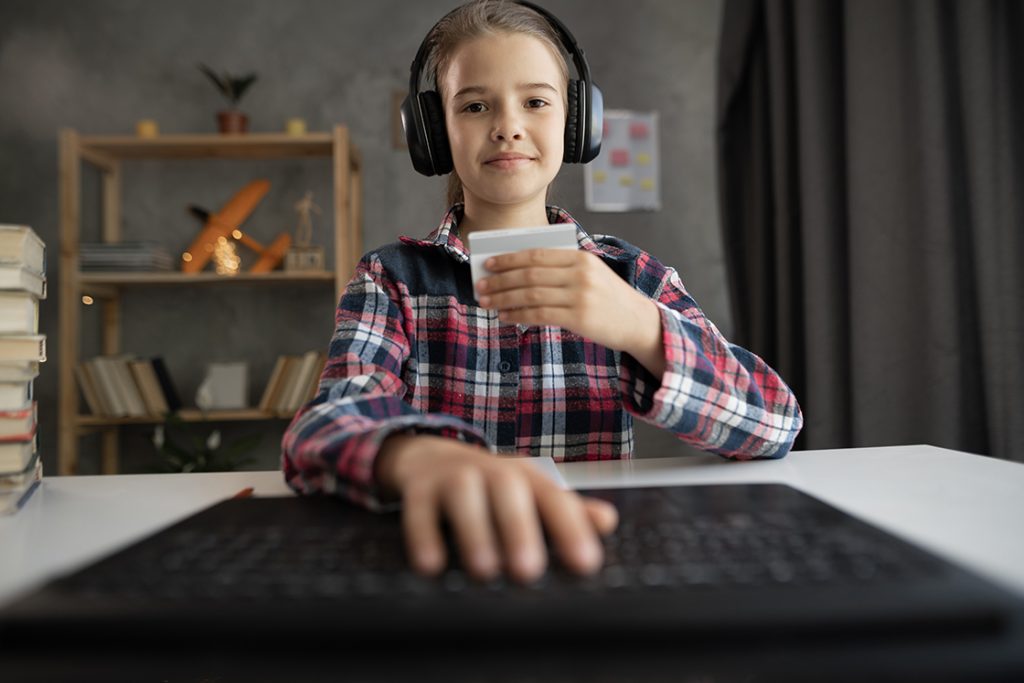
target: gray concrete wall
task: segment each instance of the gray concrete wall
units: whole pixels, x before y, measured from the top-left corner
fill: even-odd
[[[130,134],[137,119],[155,118],[164,133],[212,132],[221,98],[195,67],[198,62],[238,72],[256,71],[260,77],[242,103],[257,131],[280,131],[289,116],[304,117],[313,131],[344,122],[363,155],[365,170],[365,246],[369,249],[406,234],[426,234],[443,212],[443,181],[417,176],[404,152],[392,145],[391,108],[393,93],[406,87],[409,63],[425,31],[454,4],[449,0],[400,0],[182,1],[174,2],[7,0],[0,4],[0,222],[32,224],[50,246],[50,298],[42,303],[41,328],[49,337],[51,356],[36,384],[45,464],[54,473],[56,441],[56,352],[59,336],[71,332],[57,329],[58,268],[57,131],[66,126],[87,134]],[[663,209],[658,213],[591,214],[583,209],[582,168],[567,166],[557,181],[554,198],[593,231],[617,234],[649,250],[674,267],[710,317],[728,334],[730,319],[716,201],[713,146],[714,69],[721,0],[634,0],[628,1],[550,0],[546,6],[568,24],[584,47],[609,109],[657,110],[661,114]],[[331,332],[333,297],[325,287],[236,287],[133,291],[125,297],[123,350],[165,356],[185,397],[192,399],[206,362],[245,358],[251,362],[253,402],[258,398],[276,355],[326,347]],[[199,226],[184,210],[191,203],[216,209],[237,187],[253,177],[270,177],[274,187],[245,227],[256,239],[266,240],[295,225],[291,205],[309,188],[325,210],[313,239],[324,241],[331,219],[327,162],[218,162],[135,162],[128,167],[124,184],[124,237],[161,239],[174,253],[186,248]],[[152,465],[151,428],[124,428],[124,470],[144,471]],[[254,468],[275,467],[283,423],[269,429],[243,424],[223,425],[226,439],[261,430],[266,432]],[[84,239],[98,239],[98,182],[85,174]],[[641,455],[661,455],[679,451],[671,437],[642,426],[638,435]],[[98,354],[97,311],[84,309],[83,355]],[[83,439],[82,472],[97,471],[96,440]]]

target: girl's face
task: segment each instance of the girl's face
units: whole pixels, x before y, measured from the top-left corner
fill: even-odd
[[[517,207],[538,202],[543,209],[547,188],[559,171],[563,159],[566,85],[555,56],[545,43],[529,35],[501,33],[478,38],[457,47],[441,86],[444,97],[446,122],[455,168],[463,184],[467,206],[482,205]]]

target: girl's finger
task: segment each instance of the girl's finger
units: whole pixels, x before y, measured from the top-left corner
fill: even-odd
[[[500,272],[513,269],[534,266],[543,266],[547,267],[558,266],[562,267],[570,265],[576,262],[582,252],[570,249],[546,249],[540,248],[523,250],[491,257],[485,262],[484,267],[493,272]]]
[[[500,566],[492,523],[488,494],[483,474],[477,467],[466,466],[455,469],[446,479],[440,493],[442,508],[452,527],[461,560],[468,573],[479,579],[489,579],[499,571]]]
[[[548,479],[545,484],[535,488],[535,495],[541,519],[564,565],[570,570],[580,574],[588,574],[599,570],[603,560],[603,549],[593,525],[580,496],[572,491],[562,489]],[[538,472],[537,476],[546,478],[544,474]]]
[[[446,549],[439,525],[440,521],[439,504],[433,489],[425,486],[414,486],[405,492],[403,499],[402,522],[408,556],[415,571],[430,576],[438,574],[447,563]]]
[[[508,290],[500,293],[480,296],[479,301],[481,306],[495,310],[504,310],[542,306],[549,307],[565,307],[571,305],[573,298],[573,294],[564,288],[531,287],[527,288]]]
[[[489,475],[488,482],[494,518],[502,543],[507,571],[511,578],[522,583],[530,582],[542,574],[547,564],[547,554],[533,493],[528,479],[515,471],[511,469]]]
[[[548,268],[542,267],[528,267],[510,270],[483,278],[477,282],[477,292],[483,294],[492,294],[520,288],[539,287],[563,287],[573,282],[572,269],[561,267]]]
[[[619,516],[617,510],[613,504],[601,499],[589,497],[583,497],[583,504],[587,514],[598,534],[605,536],[613,532],[618,527]]]

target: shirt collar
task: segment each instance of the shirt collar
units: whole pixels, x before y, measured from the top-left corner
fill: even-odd
[[[469,262],[469,247],[462,241],[457,224],[463,216],[464,204],[458,202],[447,211],[440,224],[426,238],[418,239],[405,236],[399,238],[404,243],[424,247],[433,247],[443,249],[458,262]],[[580,248],[604,257],[617,258],[617,254],[609,253],[564,209],[553,205],[546,207],[548,224],[575,224],[578,244]]]

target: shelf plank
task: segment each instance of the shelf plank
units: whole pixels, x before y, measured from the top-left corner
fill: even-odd
[[[278,415],[254,409],[247,409],[212,411],[205,413],[197,409],[184,409],[179,411],[178,415],[183,422],[224,422],[274,420],[286,420],[291,419],[291,415]],[[118,418],[92,415],[76,415],[77,426],[84,428],[91,428],[138,424],[156,424],[165,422],[163,417],[156,416],[134,417],[122,417]]]
[[[133,136],[80,136],[79,142],[83,157],[88,159],[90,154],[117,160],[135,159],[270,158],[329,157],[333,154],[333,136],[329,133],[309,133],[299,136],[282,133],[248,133],[244,134],[176,134],[160,135],[154,138],[140,138]]]
[[[213,272],[186,274],[178,271],[162,272],[134,272],[86,271],[77,273],[80,286],[97,285],[114,286],[149,285],[196,285],[242,283],[273,284],[300,283],[334,283],[335,273],[328,271],[312,271],[298,272],[276,271],[268,273],[242,273],[232,276],[219,275]]]

